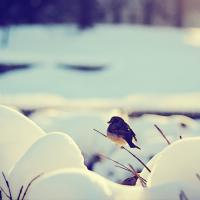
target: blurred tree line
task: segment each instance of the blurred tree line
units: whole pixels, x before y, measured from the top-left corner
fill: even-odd
[[[0,0],[0,25],[5,26],[11,24],[24,24],[47,23],[60,23],[77,22],[81,28],[88,27],[92,25],[95,21],[99,21],[101,17],[101,9],[99,9],[98,2],[95,0]]]
[[[95,23],[107,22],[112,23],[121,23],[125,22],[130,23],[141,23],[150,25],[153,24],[157,24],[156,19],[158,16],[168,24],[178,26],[183,26],[183,0],[169,0],[165,1],[161,0],[0,0],[0,26],[6,26],[12,24],[22,24],[45,23],[77,23],[80,28],[84,28],[91,27]],[[172,4],[170,8],[170,3]]]

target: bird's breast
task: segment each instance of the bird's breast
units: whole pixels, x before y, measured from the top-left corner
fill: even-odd
[[[114,142],[120,145],[122,145],[126,144],[126,142],[123,138],[118,135],[108,132],[107,133],[108,138],[112,140]]]

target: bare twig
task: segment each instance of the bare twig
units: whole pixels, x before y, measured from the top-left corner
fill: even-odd
[[[147,181],[138,174],[136,170],[135,170],[131,164],[129,164],[129,166],[132,170],[134,175],[138,178],[142,186],[142,187],[146,187],[146,185]]]
[[[151,174],[151,170],[146,166],[144,162],[135,155],[133,153],[123,146],[121,146],[121,149],[123,149],[129,153],[130,154],[142,164]],[[107,138],[107,136],[101,132],[95,129],[92,129],[103,136]]]
[[[103,136],[107,138],[107,136],[101,132],[95,129],[92,129],[97,132]]]
[[[133,167],[130,163],[129,166],[138,178],[142,179],[142,181],[147,182],[146,179],[142,178],[139,174]]]
[[[131,173],[133,172],[129,169],[127,169],[123,167],[118,165],[113,165],[116,167],[122,169]]]
[[[116,163],[115,166],[116,167],[124,170],[129,172],[138,178],[139,178],[143,187],[146,187],[146,183],[147,181],[139,175],[133,167],[133,166],[129,164],[129,166],[130,168],[127,167],[119,162],[112,159],[106,156],[102,155],[101,156],[107,159],[112,161],[112,162]]]
[[[126,170],[129,170],[127,167],[119,162],[112,159],[104,155],[100,154],[100,156],[109,160],[119,165],[124,168],[126,168]]]
[[[161,129],[155,124],[154,125],[155,127],[163,137],[166,141],[168,144],[169,146],[171,143],[167,138]]]
[[[28,184],[22,197],[21,200],[24,200],[29,189],[32,183],[41,176],[44,174],[42,173],[40,174],[31,180]]]
[[[22,185],[19,192],[17,199],[17,200],[21,200],[20,199],[23,189],[23,185]]]
[[[150,174],[151,172],[151,171],[144,162],[135,155],[130,151],[126,148],[122,146],[121,148],[128,152],[130,154],[144,166],[149,172]]]
[[[182,200],[189,200],[184,191],[182,189],[179,194],[179,199]]]
[[[10,198],[10,197],[0,185],[0,189],[9,200]]]
[[[142,186],[145,187],[146,187],[146,180],[139,175],[135,170],[133,171],[130,169],[127,170],[127,169],[121,166],[115,165],[115,167],[117,167],[126,171],[128,171],[134,175],[132,176],[136,176],[140,181]]]
[[[13,200],[10,186],[8,180],[7,180],[5,175],[3,171],[2,173],[3,177],[9,192],[9,195],[8,195],[10,198],[10,200]]]

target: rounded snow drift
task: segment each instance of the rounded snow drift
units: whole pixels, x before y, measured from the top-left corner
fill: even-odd
[[[22,158],[18,161],[9,175],[9,182],[12,184],[14,195],[16,198],[22,185],[26,186],[32,179],[42,173],[46,173],[51,172],[55,170],[66,168],[79,168],[86,169],[83,158],[81,152],[78,147],[72,139],[67,135],[63,133],[51,133],[37,140],[27,151]]]
[[[33,200],[55,199],[59,200],[66,199],[81,200],[85,199],[106,200],[111,199],[111,192],[101,178],[100,178],[92,172],[86,170],[74,169],[68,169],[66,170],[56,171],[50,174],[48,174],[34,183],[32,186],[28,195],[28,199]]]

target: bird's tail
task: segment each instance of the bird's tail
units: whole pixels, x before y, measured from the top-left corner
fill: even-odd
[[[132,144],[131,146],[129,145],[131,148],[136,148],[140,150],[141,150],[141,148],[133,143]]]
[[[140,150],[142,149],[138,146],[136,145],[135,144],[135,148],[139,149]]]
[[[135,145],[132,141],[126,140],[129,145],[130,148],[134,148],[141,149],[139,146]]]
[[[134,133],[132,129],[131,130],[132,136],[137,143],[137,141],[136,134]]]

